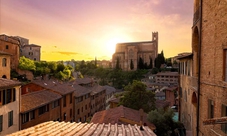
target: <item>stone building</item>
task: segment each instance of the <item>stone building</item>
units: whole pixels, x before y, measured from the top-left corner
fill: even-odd
[[[19,130],[20,125],[19,121],[20,103],[20,89],[21,83],[17,81],[7,79],[3,78],[0,78],[0,135],[5,135],[10,134],[14,132]]]
[[[9,53],[11,55],[10,62],[10,68],[14,70],[17,70],[19,63],[19,41],[14,38],[3,34],[4,35],[0,35],[0,51],[2,51],[6,53]]]
[[[150,65],[150,60],[152,59],[154,64],[154,61],[158,54],[158,32],[153,32],[152,35],[152,41],[133,42],[125,43],[118,43],[116,46],[115,52],[112,57],[112,68],[115,68],[118,60],[119,62],[119,67],[124,70],[135,70],[137,69],[139,60],[140,58],[143,60],[144,64]],[[133,64],[133,69],[129,66],[132,64]]]
[[[10,79],[10,59],[11,55],[8,53],[0,51],[0,78],[5,78]]]
[[[41,51],[41,46],[33,44],[28,44],[30,45],[25,45],[21,47],[21,52],[20,56],[25,56],[27,58],[32,59],[30,60],[40,61]]]
[[[192,118],[189,123],[185,124],[191,124],[193,135],[198,136],[202,136],[227,135],[227,124],[226,120],[220,118],[227,116],[227,82],[227,65],[226,61],[227,55],[227,28],[227,13],[226,15],[227,7],[227,0],[221,0],[218,1],[214,0],[207,1],[199,0],[194,0],[194,13],[192,29],[192,51],[193,55],[192,60],[192,74],[189,76],[192,76],[193,80],[187,82],[190,84],[193,84],[197,82],[197,89],[196,85],[190,85],[195,87],[190,89],[180,90],[183,96],[187,94],[190,95],[191,101],[189,107],[191,107],[192,114]],[[180,118],[181,121],[184,120],[183,116],[188,116],[187,113],[181,112],[182,116]],[[210,120],[214,120],[216,117],[220,120],[212,123],[206,123]],[[186,66],[185,62],[183,66]]]

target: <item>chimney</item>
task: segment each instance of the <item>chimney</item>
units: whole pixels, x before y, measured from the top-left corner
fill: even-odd
[[[141,131],[144,130],[143,127],[143,119],[144,113],[143,109],[141,109],[139,110],[140,118],[140,122],[139,126],[140,124],[140,129]]]

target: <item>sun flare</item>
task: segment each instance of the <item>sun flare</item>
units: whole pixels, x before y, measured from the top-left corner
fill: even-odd
[[[107,49],[109,53],[113,54],[115,52],[116,44],[119,43],[128,42],[129,41],[128,38],[114,37],[115,38],[111,38],[107,41],[106,46]]]

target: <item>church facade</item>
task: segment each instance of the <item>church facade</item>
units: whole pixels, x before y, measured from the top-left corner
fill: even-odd
[[[117,62],[118,60],[119,62],[119,67],[123,70],[127,71],[134,70],[138,69],[138,65],[140,58],[142,59],[144,64],[148,66],[148,64],[149,66],[152,58],[153,67],[154,65],[154,61],[158,54],[158,32],[152,32],[152,41],[133,42],[125,43],[118,43],[116,46],[115,52],[112,57],[112,68],[116,68]]]

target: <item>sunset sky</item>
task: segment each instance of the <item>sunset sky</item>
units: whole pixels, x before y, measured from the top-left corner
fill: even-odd
[[[182,52],[191,52],[191,31],[193,11],[193,0],[0,0],[0,34],[5,34],[11,36],[20,36],[29,39],[29,44],[36,44],[41,46],[41,59],[49,61],[66,60],[93,60],[96,56],[98,60],[110,60],[115,50],[116,43],[121,42],[151,41],[153,31],[158,31],[159,35],[159,54],[163,49],[165,57],[172,57]]]

